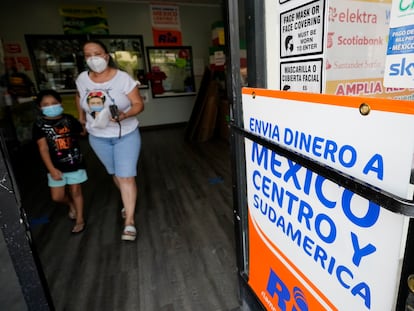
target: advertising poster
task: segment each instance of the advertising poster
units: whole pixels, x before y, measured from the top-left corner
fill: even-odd
[[[181,26],[180,19],[179,8],[177,5],[159,4],[151,4],[150,8],[153,38],[154,44],[156,46],[181,46],[182,44]]]
[[[21,70],[22,71],[31,71],[32,69],[31,64],[29,58],[30,57],[24,56],[19,56],[17,57],[16,58],[17,68]]]
[[[386,87],[384,83],[384,72],[388,39],[388,33],[391,11],[391,0],[381,1],[353,1],[331,0],[329,4],[328,17],[326,67],[326,94],[381,97],[399,99],[408,99],[413,94],[413,90],[406,90],[402,84]]]
[[[392,2],[391,23],[390,21],[389,37],[384,78],[384,84],[389,87],[399,87],[414,88],[414,6],[412,2],[408,1],[394,1]],[[409,98],[414,100],[414,95]]]
[[[395,308],[402,258],[404,254],[409,218],[389,211],[312,171],[250,140],[245,138],[247,196],[249,220],[249,284],[267,310],[359,310],[389,311]],[[305,156],[403,198],[409,198],[409,182],[414,146],[412,135],[414,131],[414,102],[384,99],[297,93],[262,89],[243,88],[242,99],[244,118],[244,128],[248,131]],[[363,115],[358,111],[362,102],[371,108],[367,115]]]
[[[22,53],[21,43],[20,45],[20,43],[12,42],[14,43],[8,43],[4,44],[4,49],[6,53],[11,54],[17,54]]]
[[[174,5],[160,4],[150,4],[152,27],[156,28],[173,29],[181,29],[180,22],[180,17],[179,10],[178,6]]]
[[[69,6],[64,6],[60,7],[59,12],[62,17],[63,21],[63,28],[64,34],[109,34],[109,28],[107,20],[106,13],[104,7],[100,6],[89,6],[71,5]]]

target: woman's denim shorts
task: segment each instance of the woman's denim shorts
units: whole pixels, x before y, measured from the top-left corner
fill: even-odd
[[[116,137],[108,138],[89,135],[89,142],[92,148],[110,175],[114,175],[120,177],[134,177],[137,173],[137,165],[141,147],[141,136],[138,128],[132,132],[125,135],[120,138]]]

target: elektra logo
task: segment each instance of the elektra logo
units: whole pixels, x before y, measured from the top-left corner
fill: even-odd
[[[378,19],[377,14],[371,13],[358,9],[348,8],[344,11],[340,11],[334,7],[329,7],[329,22],[347,23],[358,24],[377,24]]]
[[[397,63],[392,63],[390,66],[390,71],[389,75],[392,76],[408,76],[412,77],[414,74],[414,62],[409,63],[405,62],[408,60],[405,58],[406,57],[402,58],[401,62]]]
[[[272,298],[276,298],[273,296],[277,295],[278,310],[283,311],[309,311],[307,300],[303,292],[300,288],[295,286],[291,291],[276,273],[271,268],[267,286],[267,292]]]

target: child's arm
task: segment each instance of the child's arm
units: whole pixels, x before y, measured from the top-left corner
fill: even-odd
[[[37,143],[39,150],[40,155],[47,169],[51,175],[51,177],[55,180],[60,180],[62,179],[62,175],[61,171],[55,168],[51,160],[51,158],[49,152],[49,148],[45,137],[44,137],[37,140]]]

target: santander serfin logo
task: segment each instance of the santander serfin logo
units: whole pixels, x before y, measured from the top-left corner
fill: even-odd
[[[329,17],[328,15],[329,22],[345,23],[358,24],[377,24],[378,19],[377,14],[367,12],[358,8],[347,8],[343,10],[339,10],[335,7],[330,6],[329,9]]]
[[[328,32],[327,43],[327,48],[331,48],[333,45],[333,37],[335,33],[336,32]]]

